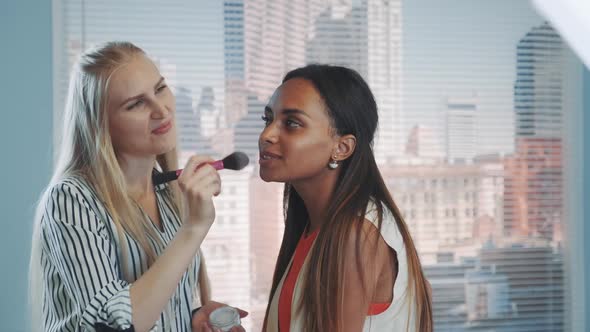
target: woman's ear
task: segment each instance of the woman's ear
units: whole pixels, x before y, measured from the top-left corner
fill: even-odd
[[[356,145],[356,138],[353,134],[349,134],[338,137],[332,158],[336,161],[342,161],[347,159],[351,156],[355,149]]]

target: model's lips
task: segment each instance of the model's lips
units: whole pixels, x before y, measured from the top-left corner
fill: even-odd
[[[268,152],[261,152],[260,155],[260,159],[262,160],[266,160],[281,159],[281,156]]]
[[[281,159],[282,157],[278,155],[268,152],[261,152],[260,155],[259,164],[262,166],[273,162],[273,161]]]
[[[173,121],[169,120],[158,127],[151,132],[158,135],[168,132],[171,128],[172,126],[172,122]]]

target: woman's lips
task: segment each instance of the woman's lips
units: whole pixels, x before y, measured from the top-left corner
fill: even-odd
[[[271,162],[274,160],[282,159],[281,158],[281,157],[275,154],[268,152],[261,152],[260,155],[259,164],[263,165]]]
[[[153,133],[157,135],[165,134],[166,133],[171,129],[172,125],[171,121],[169,121],[165,123],[153,130],[152,133]]]

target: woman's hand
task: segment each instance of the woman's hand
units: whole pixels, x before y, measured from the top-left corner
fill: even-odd
[[[214,332],[219,330],[212,327],[209,322],[209,315],[216,309],[221,307],[228,306],[226,304],[220,303],[214,301],[210,301],[202,307],[193,315],[192,320],[192,332]],[[245,330],[241,325],[232,327],[231,332],[245,332]],[[249,313],[236,307],[241,318],[246,317]]]
[[[184,169],[178,179],[178,184],[185,198],[187,207],[186,206],[187,219],[183,222],[188,226],[204,226],[208,229],[211,225],[215,217],[215,209],[213,204],[212,197],[219,195],[221,188],[221,181],[216,169],[207,163],[215,161],[209,157],[199,156],[192,156],[188,161]]]

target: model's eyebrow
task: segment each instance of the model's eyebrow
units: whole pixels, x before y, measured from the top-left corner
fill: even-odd
[[[289,108],[287,109],[283,109],[282,112],[285,115],[302,115],[306,117],[310,118],[310,117],[305,111],[297,109]]]
[[[154,85],[154,89],[157,89],[159,85],[163,82],[165,78],[161,76],[157,83]]]
[[[130,97],[126,99],[120,104],[121,106],[132,100],[140,98],[144,96],[144,94],[143,93],[132,97]],[[154,85],[154,89],[158,89],[156,88],[164,81],[164,77],[160,77],[160,78],[156,84]]]
[[[287,109],[282,109],[281,112],[284,115],[301,115],[310,118],[310,116],[304,111],[299,109],[291,108],[285,108]],[[266,114],[271,113],[272,115],[273,111],[271,107],[267,105],[265,108],[264,113]]]

